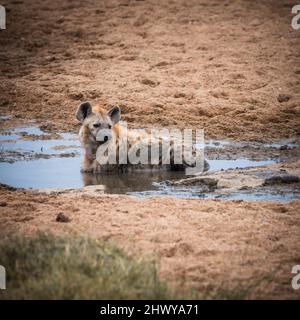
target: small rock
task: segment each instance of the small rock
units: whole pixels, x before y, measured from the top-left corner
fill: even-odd
[[[290,100],[291,96],[287,94],[279,94],[277,98],[278,102],[283,103],[281,102],[286,102]]]
[[[282,145],[282,147],[281,145],[279,149],[282,150],[288,150],[289,149],[288,145]]]
[[[150,87],[154,87],[160,84],[159,83],[158,81],[154,81],[146,78],[144,80],[143,78],[140,82],[145,85],[152,86]]]
[[[63,213],[59,213],[56,218],[56,221],[59,222],[65,223],[70,222],[70,218]]]
[[[0,207],[6,207],[7,205],[8,204],[4,201],[3,201],[1,202],[0,203]]]
[[[275,175],[270,177],[266,179],[265,178],[264,185],[284,184],[295,183],[296,183],[300,182],[300,180],[298,176],[292,175]]]

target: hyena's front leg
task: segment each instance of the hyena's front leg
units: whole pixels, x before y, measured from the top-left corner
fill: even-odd
[[[83,161],[82,160],[81,172],[93,172],[94,164],[94,160],[92,160],[88,157],[85,154]]]
[[[86,146],[85,149],[85,151],[81,169],[82,172],[94,172],[95,170],[95,164],[96,160],[95,159],[95,155],[93,154],[93,150],[90,146]]]

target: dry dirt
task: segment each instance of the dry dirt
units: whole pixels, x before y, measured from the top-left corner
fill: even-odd
[[[7,10],[7,29],[0,32],[0,62],[0,100],[1,114],[12,114],[21,119],[37,119],[45,128],[70,130],[76,128],[77,124],[74,115],[75,108],[82,100],[89,100],[105,106],[117,103],[122,107],[123,118],[133,126],[145,127],[152,125],[205,128],[206,135],[211,137],[245,139],[261,139],[299,136],[300,120],[300,32],[291,28],[291,9],[295,1],[280,1],[272,0],[256,1],[238,0],[234,1],[182,0],[147,1],[123,0],[99,1],[93,0],[83,1],[39,0],[7,1],[3,3]],[[288,101],[279,103],[278,98],[280,94],[287,95]]]
[[[0,115],[13,115],[12,119],[0,125],[11,126],[17,122],[35,120],[43,128],[51,131],[79,129],[73,113],[80,101],[87,100],[106,106],[117,103],[121,106],[124,119],[133,127],[165,126],[205,128],[206,137],[261,141],[300,136],[300,32],[291,28],[291,11],[294,1],[212,1],[206,0],[192,1],[133,1],[128,0],[108,1],[78,1],[46,0],[6,1],[2,4],[7,8],[7,29],[0,32]],[[177,285],[196,288],[199,292],[220,287],[230,290],[255,287],[249,297],[300,298],[300,292],[291,288],[291,267],[300,263],[300,201],[284,203],[202,200],[184,200],[165,198],[140,199],[128,196],[99,196],[76,194],[48,195],[0,188],[0,224],[1,236],[15,232],[31,234],[39,230],[50,230],[56,233],[78,233],[113,241],[134,255],[157,256],[162,277]],[[56,217],[62,211],[72,220],[67,223],[55,222]]]

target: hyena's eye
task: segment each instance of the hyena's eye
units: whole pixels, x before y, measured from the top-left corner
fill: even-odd
[[[93,125],[95,129],[96,128],[100,128],[101,124],[99,123],[97,123]]]

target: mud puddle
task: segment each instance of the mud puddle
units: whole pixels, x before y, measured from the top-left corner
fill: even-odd
[[[253,188],[229,189],[211,190],[213,191],[205,190],[200,187],[194,186],[190,187],[186,186],[170,186],[164,182],[157,184],[158,190],[152,191],[151,190],[140,192],[132,192],[128,194],[144,197],[147,196],[170,197],[196,199],[215,199],[232,200],[255,201],[274,201],[285,202],[300,199],[300,184],[298,183],[293,185],[268,187],[262,186]]]
[[[255,189],[230,188],[224,192],[224,188],[217,188],[209,189],[197,186],[175,184],[179,181],[187,181],[184,172],[175,172],[163,171],[136,173],[97,175],[84,174],[80,173],[80,166],[82,151],[77,135],[73,133],[49,133],[33,126],[25,126],[10,130],[0,130],[0,182],[17,188],[48,189],[72,188],[76,189],[94,185],[100,187],[103,193],[120,194],[129,194],[141,196],[173,196],[181,198],[216,198],[254,200],[275,200],[286,201],[299,198],[300,193],[298,189],[269,187],[265,188],[259,186]],[[250,145],[248,149],[255,150],[246,156],[246,144],[212,140],[206,143],[205,152],[210,168],[206,175],[233,170],[252,168],[265,166],[278,162],[288,149],[298,149],[298,145],[293,141],[283,141],[264,146],[262,144]],[[263,157],[264,153],[268,155]]]

